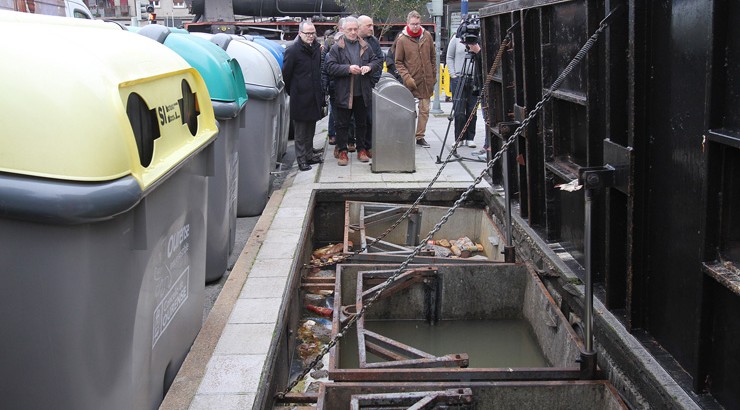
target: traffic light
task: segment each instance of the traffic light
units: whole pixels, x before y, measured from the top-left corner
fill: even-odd
[[[156,24],[156,13],[154,13],[150,12],[148,18],[150,24]]]
[[[154,7],[152,3],[150,3],[150,4],[146,6],[146,12],[149,13],[153,13],[154,11]]]

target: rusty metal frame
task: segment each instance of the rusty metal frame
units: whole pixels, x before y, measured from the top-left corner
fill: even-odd
[[[435,408],[437,404],[441,404],[459,406],[467,406],[473,403],[473,393],[471,388],[461,388],[436,391],[385,393],[363,394],[351,395],[350,404],[350,410],[359,410],[363,407],[368,406],[375,408],[381,409],[386,407],[395,409],[403,406],[410,410],[416,410],[431,409]]]
[[[440,381],[456,381],[463,380],[473,382],[486,382],[497,381],[501,382],[524,381],[538,382],[549,381],[582,380],[583,376],[576,362],[574,366],[562,367],[488,368],[465,368],[461,367],[433,368],[413,368],[409,367],[401,368],[392,367],[378,368],[367,367],[349,368],[341,368],[337,366],[341,345],[336,345],[330,353],[329,378],[335,382],[393,382],[414,381],[419,382]],[[353,304],[342,306],[342,299],[336,295],[341,295],[341,282],[337,280],[335,290],[335,310],[339,311],[339,321],[334,321],[333,328],[334,333],[339,330],[338,326],[345,322],[341,318],[341,313],[346,307],[348,317],[356,313],[357,305]],[[537,276],[529,269],[540,289],[545,292],[551,304],[556,304]],[[368,276],[366,280],[369,285],[375,286],[383,281],[380,275]],[[582,350],[583,344],[572,329],[568,327],[570,335]],[[371,274],[391,271],[380,271],[362,271]],[[445,260],[441,265],[452,265],[451,260]],[[436,269],[436,267],[426,267],[423,269]]]
[[[442,356],[436,356],[372,331],[365,329],[365,317],[361,316],[356,323],[357,329],[359,364],[362,369],[377,368],[426,368],[449,367],[467,367],[469,363],[469,356],[464,353],[450,354]],[[428,294],[430,308],[427,314],[427,320],[433,323],[438,321],[438,310],[436,306],[438,301],[438,270],[433,267],[404,270],[393,283],[386,285],[384,280],[395,272],[393,270],[373,271],[364,271],[357,274],[356,307],[358,312],[365,302],[375,296],[378,291],[383,290],[377,299],[384,299],[416,284],[422,284],[433,288]],[[389,361],[377,363],[367,363],[367,352],[369,352]]]
[[[401,245],[382,240],[375,242],[377,238],[367,235],[367,228],[378,223],[390,221],[394,222],[400,216],[408,209],[409,205],[403,205],[387,203],[378,203],[358,201],[359,211],[359,219],[356,223],[352,223],[350,216],[350,200],[345,205],[345,213],[343,243],[343,253],[352,255],[352,263],[402,263],[413,250],[419,241],[421,234],[420,230],[423,207],[417,208],[409,215],[406,236],[406,245]],[[457,258],[435,257],[433,251],[421,250],[411,263],[441,264],[456,264],[485,263],[496,264],[502,262],[488,259],[479,259]],[[359,232],[360,244],[353,244],[353,249],[366,249],[361,253],[354,254],[348,244],[350,231]],[[373,246],[367,247],[369,242]]]

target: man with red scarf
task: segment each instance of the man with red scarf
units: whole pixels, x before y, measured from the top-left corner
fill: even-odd
[[[431,34],[421,26],[421,15],[416,11],[411,11],[407,17],[407,25],[396,40],[395,49],[395,64],[404,84],[418,100],[418,116],[416,132],[416,144],[423,147],[430,147],[424,137],[430,109],[430,100],[433,95],[437,72],[434,40]]]

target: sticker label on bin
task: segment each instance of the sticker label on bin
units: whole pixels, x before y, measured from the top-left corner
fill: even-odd
[[[156,306],[153,312],[152,339],[152,349],[166,331],[168,327],[178,312],[185,304],[189,296],[189,281],[190,275],[189,252],[190,246],[189,237],[190,225],[186,224],[172,233],[163,243],[163,250],[165,263],[155,272],[155,288],[154,293]]]
[[[182,272],[164,297],[154,311],[153,319],[153,329],[152,346],[153,348],[179,310],[185,303],[188,298],[189,292],[189,266]]]

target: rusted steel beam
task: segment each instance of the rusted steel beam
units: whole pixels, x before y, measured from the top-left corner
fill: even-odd
[[[401,359],[416,358],[426,358],[431,359],[436,357],[433,355],[379,334],[368,330],[365,330],[361,336],[366,339],[366,343],[373,343],[373,345],[390,352],[395,355],[399,355]]]
[[[431,358],[411,359],[386,362],[372,363],[367,363],[362,367],[366,369],[375,368],[381,368],[385,369],[390,368],[428,369],[443,368],[468,367],[469,363],[468,354],[462,353],[460,354],[453,354]]]
[[[358,333],[358,341],[361,346],[364,346],[364,350],[360,356],[360,367],[365,368],[425,368],[448,367],[467,367],[469,364],[469,358],[467,354],[463,353],[440,356],[433,355],[379,334],[363,329],[363,333]],[[373,363],[367,363],[366,358],[366,352],[370,352],[382,358],[389,360],[389,362]]]
[[[304,284],[306,283],[302,284],[301,285],[301,289],[308,291],[314,290],[318,291],[319,290],[329,290],[333,291],[335,286],[334,283],[312,283]]]
[[[468,388],[462,388],[437,391],[406,392],[390,393],[360,394],[352,395],[350,401],[350,409],[354,410],[358,410],[363,407],[372,406],[395,408],[403,407],[412,410],[432,409],[438,404],[453,405],[457,406],[471,404],[473,399],[472,389]]]
[[[281,397],[276,396],[276,401],[280,403],[316,403],[318,399],[318,393],[287,393]]]
[[[423,282],[424,278],[415,271],[406,271],[400,274],[393,283],[384,288],[381,298],[386,298],[414,284]],[[362,301],[369,299],[374,296],[374,294],[381,290],[384,285],[382,283],[367,290],[362,293]],[[362,274],[358,277],[362,278]]]
[[[329,369],[329,378],[333,381],[397,381],[401,380],[418,381],[544,381],[571,380],[579,380],[581,375],[579,367],[569,368],[477,368],[473,369],[461,368],[430,369],[374,368],[342,369]]]
[[[323,277],[305,277],[301,279],[302,283],[306,284],[325,283],[329,283],[334,284],[335,282],[335,277],[333,276],[325,276]]]

